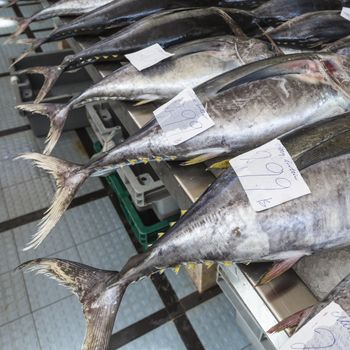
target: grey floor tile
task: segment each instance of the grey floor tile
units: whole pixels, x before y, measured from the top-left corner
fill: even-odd
[[[11,78],[9,77],[2,77],[0,80],[0,92],[1,90],[0,99],[1,112],[0,125],[0,130],[5,130],[21,126],[28,124],[27,118],[21,116],[17,110],[15,109],[16,101],[14,90],[14,87],[10,84]],[[0,73],[2,72],[1,63],[4,59],[3,55],[0,60]],[[2,46],[0,40],[0,55],[2,54],[1,50]],[[8,70],[7,69],[2,71],[4,72]],[[8,64],[6,62],[7,66],[8,68]]]
[[[135,250],[130,240],[125,231],[120,230],[99,237],[78,245],[78,249],[83,263],[99,268],[119,271],[127,261],[130,256],[135,254]],[[114,327],[114,331],[119,330],[163,308],[164,306],[152,282],[147,278],[129,286],[125,294],[118,313],[117,321]]]
[[[0,187],[0,222],[1,222],[5,221],[9,219],[9,215],[8,210],[6,205],[5,200],[4,194],[2,189]]]
[[[7,350],[41,350],[36,334],[36,332],[32,315],[27,315],[7,324],[0,327],[0,349]]]
[[[30,272],[24,274],[25,281],[27,288],[30,303],[32,311],[34,311],[38,309],[46,306],[58,301],[72,294],[69,288],[59,285],[57,281],[50,278],[48,276],[40,275]],[[60,258],[79,262],[80,260],[79,255],[75,247],[72,248],[51,256],[52,257]]]
[[[59,42],[50,42],[42,45],[41,47],[44,52],[50,52],[60,50],[59,45],[58,47]],[[36,38],[43,38],[49,36],[49,35],[51,32],[51,30],[48,31],[36,32],[35,35]],[[48,29],[51,26],[47,26]]]
[[[38,221],[15,228],[13,231],[15,238],[18,253],[21,263],[28,260],[42,257],[46,257],[54,254],[61,251],[65,250],[74,246],[74,242],[69,228],[63,218],[55,227],[38,248],[25,251],[23,250],[31,239],[33,234],[37,232],[38,226],[37,228]]]
[[[16,247],[12,231],[5,231],[7,232],[2,232],[0,235],[0,274],[7,272],[14,269],[19,265],[19,261]]]
[[[179,299],[180,299],[196,291],[196,289],[192,281],[188,275],[185,270],[186,269],[182,267],[177,275],[173,270],[169,269],[166,270],[165,273],[170,283],[177,295]]]
[[[123,350],[185,350],[186,348],[181,339],[179,335],[173,322],[168,322],[162,326],[148,333],[141,337],[136,339],[128,344],[127,344],[119,349]]]
[[[2,9],[1,10],[1,17],[14,17],[15,15],[15,14],[12,8],[4,8]],[[0,28],[0,34],[10,34],[16,30],[16,26],[10,26],[12,27],[8,27]]]
[[[7,273],[0,275],[0,325],[3,325],[29,313],[30,311],[29,303],[25,288],[23,276],[22,272],[16,271],[12,271]]]
[[[75,350],[80,349],[84,338],[85,330],[85,322],[81,306],[76,296],[71,296],[56,303],[41,309],[33,313],[35,323],[38,333],[40,342],[42,349],[49,350]]]
[[[99,236],[103,234],[121,229],[124,229],[120,219],[112,204],[108,198],[101,198],[103,199],[96,200],[86,204],[69,210],[65,213],[64,220],[66,221],[72,235],[76,244],[78,244]]]
[[[54,193],[53,185],[49,179],[45,177],[34,179],[31,181],[27,181],[17,185],[4,188],[3,191],[6,205],[10,218],[14,218],[22,215],[27,214],[40,209],[47,208],[50,204],[52,200]]]
[[[187,312],[187,315],[192,325],[206,350],[220,350],[225,349],[236,350],[240,350],[247,346],[249,342],[235,321],[235,313],[231,305],[224,295],[220,294],[214,298],[202,304]]]
[[[12,160],[19,155],[23,153],[30,152],[39,152],[40,150],[37,143],[36,139],[31,130],[22,132],[18,133],[17,132],[16,137],[12,135],[5,136],[0,138],[0,161],[8,160]]]

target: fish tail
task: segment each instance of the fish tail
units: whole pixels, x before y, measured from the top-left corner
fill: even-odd
[[[58,141],[64,127],[65,122],[67,118],[69,112],[71,108],[70,105],[49,103],[37,104],[24,104],[16,106],[17,109],[33,113],[38,113],[44,115],[48,117],[50,121],[50,129],[47,137],[45,142],[46,144],[43,154],[49,155]]]
[[[9,3],[1,7],[6,8],[11,7],[15,5],[18,1],[19,0],[11,0]]]
[[[10,66],[9,68],[10,68],[17,64],[31,53],[33,52],[43,44],[47,41],[47,38],[39,38],[31,41],[31,46],[26,50],[15,60],[13,62]]]
[[[271,334],[274,333],[280,332],[287,329],[288,328],[293,328],[297,327],[305,321],[310,315],[314,308],[314,306],[313,306],[306,308],[295,313],[279,322],[274,326],[270,328],[267,332]]]
[[[89,176],[90,172],[79,165],[62,160],[54,157],[36,153],[26,153],[16,158],[19,159],[23,159],[32,160],[36,166],[43,169],[49,173],[55,178],[57,189],[52,203],[39,224],[39,229],[27,246],[25,250],[38,247],[47,236],[57,223],[70,204],[79,188]]]
[[[82,350],[107,350],[117,312],[121,301],[128,284],[122,284],[117,282],[112,286],[112,281],[118,280],[119,273],[115,271],[100,270],[80,263],[59,259],[35,259],[22,264],[17,268],[29,271],[35,271],[40,274],[44,274],[54,279],[71,290],[79,299],[83,307],[83,311],[87,325]]]
[[[61,65],[57,66],[44,66],[32,67],[16,73],[19,74],[39,74],[44,76],[44,81],[43,85],[38,94],[34,102],[36,103],[40,103],[46,96],[49,91],[55,83],[62,73],[64,69]]]

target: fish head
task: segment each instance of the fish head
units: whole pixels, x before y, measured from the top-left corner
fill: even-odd
[[[350,58],[345,56],[339,55],[330,55],[329,57],[325,56],[320,61],[323,69],[334,85],[336,89],[342,91],[350,100]]]

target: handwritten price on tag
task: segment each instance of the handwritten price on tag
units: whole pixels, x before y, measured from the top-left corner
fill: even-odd
[[[279,140],[274,140],[252,151],[248,152],[233,159],[230,162],[233,168],[236,172],[254,210],[261,211],[298,197],[310,193],[310,191],[300,174],[289,154]]]
[[[195,94],[192,89],[186,89],[167,103],[163,105],[153,112],[162,129],[166,132],[168,139],[175,145],[179,144],[206,130],[210,127],[214,125],[214,123],[207,113],[205,109],[198,98]]]

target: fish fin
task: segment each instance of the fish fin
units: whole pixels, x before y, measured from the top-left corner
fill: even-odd
[[[107,350],[116,315],[127,285],[110,286],[110,280],[118,278],[119,272],[101,270],[75,262],[61,259],[36,259],[24,263],[19,266],[19,269],[24,269],[46,275],[56,280],[61,284],[72,290],[74,294],[78,297],[82,305],[85,318],[87,324],[85,336],[82,349],[87,350]]]
[[[230,164],[228,159],[226,160],[220,161],[212,164],[209,168],[210,169],[226,169],[230,168]]]
[[[304,255],[298,255],[296,256],[279,262],[275,262],[271,268],[262,276],[256,286],[260,286],[266,284],[270,282],[274,279],[280,276],[298,262]]]
[[[278,46],[272,38],[268,33],[268,31],[263,29],[257,22],[256,24],[261,31],[262,32],[262,36],[265,36],[270,43],[275,52],[277,56],[284,56],[285,54],[281,48],[279,47]]]
[[[40,104],[27,104],[17,105],[16,108],[20,110],[44,115],[48,117],[50,121],[50,128],[49,132],[45,141],[46,145],[43,153],[47,155],[51,153],[59,138],[61,134],[70,109],[70,105],[49,103],[44,103]]]
[[[46,96],[49,91],[63,72],[64,68],[63,69],[61,65],[59,66],[44,66],[32,67],[21,71],[16,74],[39,74],[44,76],[44,81],[43,85],[38,94],[34,102],[36,103],[40,103]]]
[[[297,312],[279,322],[274,326],[267,330],[267,333],[271,333],[269,334],[280,332],[288,328],[293,328],[298,327],[299,324],[309,316],[314,308],[314,306],[311,306]]]
[[[16,4],[18,1],[19,0],[11,0],[9,3],[4,6],[3,7],[3,8],[7,8],[12,6]]]
[[[39,230],[32,238],[32,239],[24,250],[38,247],[47,236],[57,223],[67,208],[68,208],[76,193],[80,187],[88,177],[90,173],[83,169],[83,167],[57,158],[37,153],[26,153],[14,159],[21,159],[32,160],[36,166],[45,170],[55,178],[57,189],[52,203],[39,224]]]
[[[26,30],[29,26],[32,23],[33,19],[32,17],[24,18],[17,17],[13,18],[14,17],[10,18],[13,19],[18,22],[18,26],[15,32],[8,37],[4,42],[4,44],[6,44],[14,42],[14,40]]]
[[[222,153],[214,152],[213,153],[209,153],[203,154],[186,161],[181,163],[180,165],[183,166],[188,166],[198,164],[214,158],[220,155]]]
[[[181,217],[186,214],[188,210],[181,210],[180,217]]]
[[[155,100],[141,100],[137,102],[132,105],[136,107],[139,106],[140,106],[151,103]]]
[[[31,53],[35,51],[38,48],[44,43],[46,42],[47,38],[37,38],[39,39],[34,39],[32,45],[17,58],[16,58],[10,66],[9,68],[10,68],[17,64]]]

